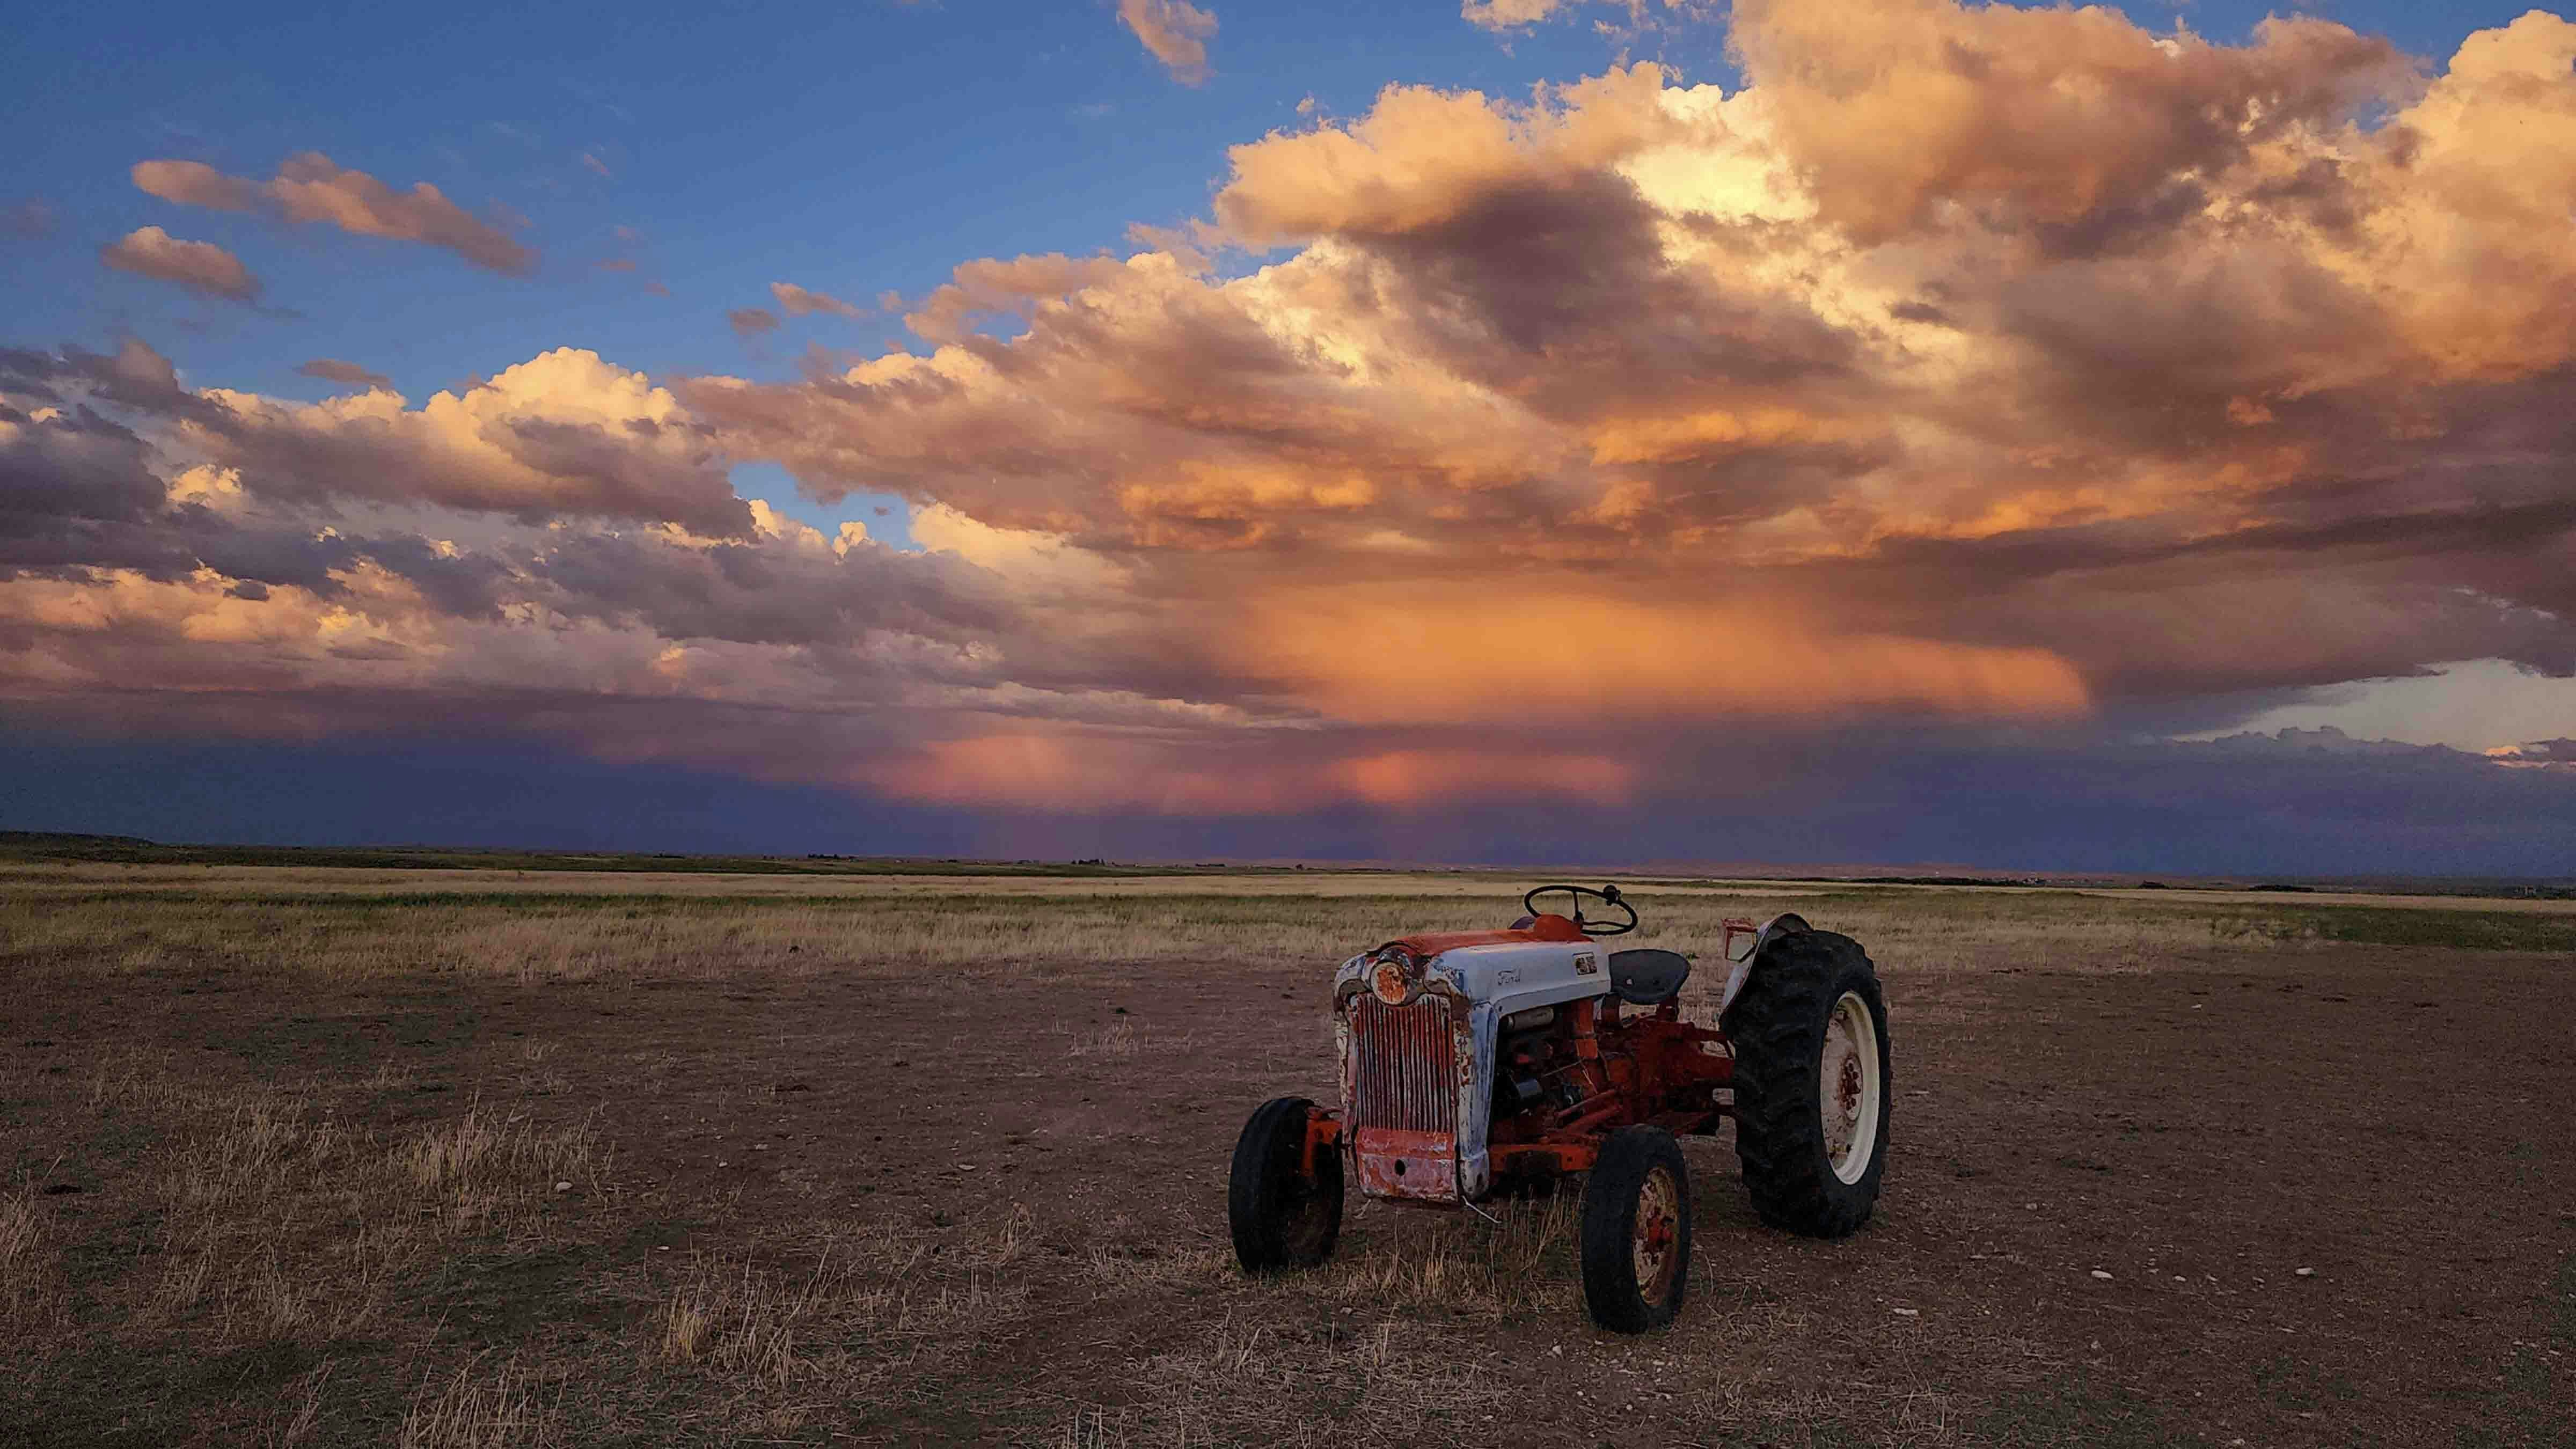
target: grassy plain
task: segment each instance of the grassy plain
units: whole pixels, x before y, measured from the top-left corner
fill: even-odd
[[[1072,879],[124,864],[97,860],[0,866],[0,1332],[0,1441],[441,1445],[790,1442],[1279,1443],[2553,1443],[2576,1433],[2576,1150],[2558,1115],[2576,903],[1723,882],[1636,884],[1646,942],[1714,956],[1722,918],[1793,910],[1864,941],[1887,979],[1898,1043],[1896,1140],[1880,1220],[1850,1243],[1807,1244],[1755,1226],[1723,1140],[1691,1147],[1699,1243],[1693,1305],[1669,1335],[1614,1340],[1583,1323],[1571,1257],[1574,1196],[1502,1208],[1500,1224],[1354,1205],[1342,1253],[1322,1272],[1272,1283],[1239,1279],[1223,1239],[1225,1158],[1243,1114],[1269,1095],[1330,1092],[1322,984],[1333,960],[1395,934],[1507,921],[1517,889],[1492,877],[1304,872]]]

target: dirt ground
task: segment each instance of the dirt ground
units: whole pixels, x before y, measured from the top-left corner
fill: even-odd
[[[2085,959],[1939,971],[1883,959],[1897,1064],[1890,1164],[1876,1222],[1846,1243],[1798,1241],[1754,1222],[1725,1137],[1688,1144],[1696,1217],[1691,1301],[1671,1332],[1625,1340],[1585,1322],[1571,1256],[1574,1197],[1500,1207],[1501,1223],[1353,1203],[1337,1260],[1314,1275],[1248,1283],[1227,1251],[1222,1194],[1235,1131],[1265,1097],[1332,1094],[1323,961],[1067,961],[1002,973],[808,960],[793,974],[522,980],[455,973],[277,974],[186,951],[112,970],[10,954],[0,1008],[0,1250],[14,1350],[0,1377],[0,1443],[1140,1443],[2541,1445],[2576,1443],[2576,1137],[2565,1108],[2571,961],[2565,953],[2216,938],[2111,968]]]

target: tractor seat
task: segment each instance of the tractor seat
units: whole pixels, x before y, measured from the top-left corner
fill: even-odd
[[[1639,1006],[1658,1005],[1673,997],[1687,981],[1692,969],[1688,958],[1675,951],[1651,948],[1639,948],[1613,952],[1608,957],[1608,967],[1613,989],[1622,1001]]]

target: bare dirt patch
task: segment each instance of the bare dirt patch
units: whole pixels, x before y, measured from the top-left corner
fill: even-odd
[[[229,1443],[1230,1442],[2548,1444],[2576,1435],[2576,1142],[2561,1114],[2568,952],[2423,945],[2426,912],[1988,892],[1647,898],[1648,941],[1708,950],[1720,915],[1791,906],[1872,946],[1887,980],[1897,1055],[1891,1165],[1877,1223],[1840,1245],[1787,1239],[1754,1223],[1724,1140],[1688,1148],[1698,1194],[1694,1299],[1673,1332],[1629,1341],[1587,1326],[1571,1261],[1571,1198],[1507,1205],[1500,1224],[1356,1206],[1335,1262],[1311,1276],[1247,1283],[1225,1247],[1222,1175],[1241,1117],[1269,1095],[1331,1092],[1321,988],[1332,958],[1408,927],[1487,923],[1504,904],[1491,889],[1368,898],[1119,890],[971,892],[955,883],[863,898],[209,887],[24,886],[0,902],[0,1309],[16,1352],[0,1371],[0,1440]]]

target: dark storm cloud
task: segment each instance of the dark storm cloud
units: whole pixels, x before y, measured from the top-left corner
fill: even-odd
[[[167,488],[147,467],[149,448],[137,434],[83,406],[39,420],[0,403],[0,509],[12,514],[110,521],[136,521],[158,511]]]
[[[824,548],[790,549],[765,541],[679,549],[646,536],[587,532],[553,542],[527,566],[531,576],[549,586],[554,607],[570,616],[599,618],[644,627],[663,637],[719,639],[744,643],[828,646],[850,643],[873,630],[894,629],[925,638],[986,636],[1010,623],[1016,612],[990,575],[949,556],[911,554],[868,545],[840,555]]]
[[[168,359],[140,340],[130,336],[122,339],[115,354],[97,354],[75,346],[65,346],[58,355],[20,349],[0,349],[0,396],[13,394],[50,403],[60,403],[75,394],[156,414],[173,415],[202,413],[208,405],[179,386],[176,371]]]

